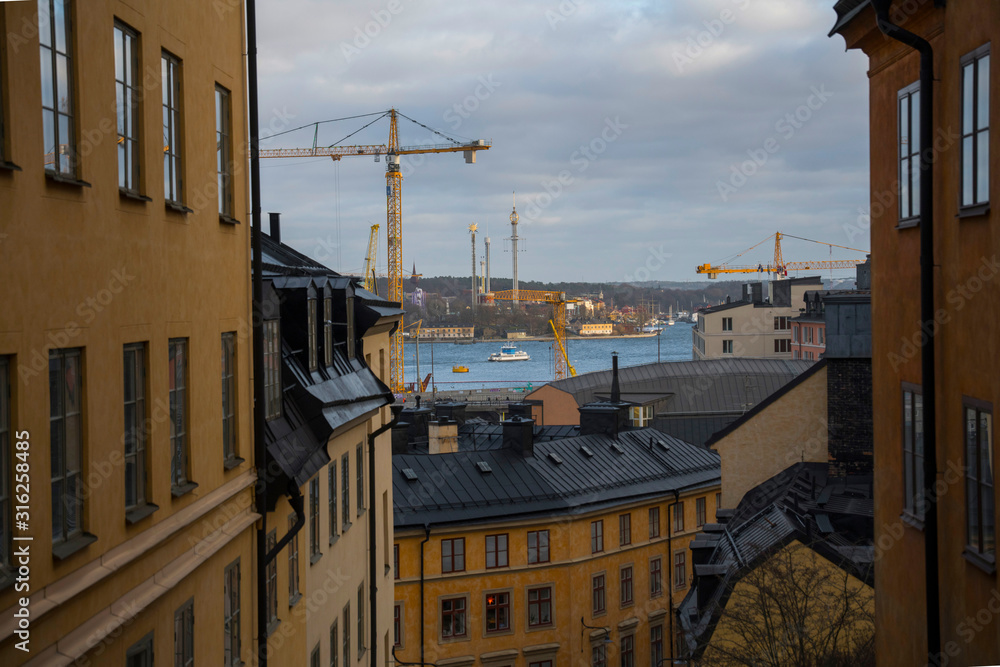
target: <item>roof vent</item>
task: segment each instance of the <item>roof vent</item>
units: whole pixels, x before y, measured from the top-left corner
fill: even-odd
[[[477,461],[476,465],[480,472],[485,474],[487,473],[491,473],[492,469],[490,465],[485,461]]]
[[[621,454],[625,454],[625,451],[618,442],[617,442],[612,441],[610,445],[612,449],[614,449],[617,453]]]
[[[589,458],[594,456],[594,452],[587,446],[584,445],[580,447],[580,451],[586,456]]]
[[[665,442],[661,440],[657,439],[656,444],[662,449],[667,452],[671,451],[670,450],[670,446]]]
[[[549,452],[547,456],[555,463],[560,465],[563,461],[561,457],[557,454],[554,452]]]
[[[411,468],[403,468],[402,473],[408,481],[414,481],[418,479],[417,473]]]

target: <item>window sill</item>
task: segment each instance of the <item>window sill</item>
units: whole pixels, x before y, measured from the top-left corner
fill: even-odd
[[[53,544],[52,549],[53,557],[59,560],[64,560],[76,553],[82,550],[91,544],[97,541],[97,536],[84,532],[79,535],[68,540],[59,543]]]
[[[234,457],[224,461],[224,467],[226,471],[236,468],[246,461],[244,458],[238,457]]]
[[[294,596],[290,597],[289,602],[289,607],[292,608],[301,600],[302,596],[301,592],[297,592]]]
[[[194,210],[178,202],[167,200],[165,202],[165,207],[167,210],[182,214],[192,213]]]
[[[0,170],[12,171],[22,171],[21,167],[11,162],[4,160],[0,159]]]
[[[976,552],[967,547],[963,550],[963,557],[969,562],[987,574],[993,576],[996,572],[996,566],[995,557],[992,558]]]
[[[919,227],[920,217],[910,217],[899,220],[895,228],[898,229],[907,229],[917,227]]]
[[[92,187],[91,183],[49,170],[45,170],[45,174],[46,178],[54,182],[62,184],[80,187]]]
[[[134,191],[119,187],[119,194],[120,198],[136,201],[136,202],[147,203],[152,202],[151,198]]]
[[[231,225],[239,225],[240,221],[223,214],[219,214],[219,219],[220,223]]]
[[[341,528],[341,535],[345,534],[351,527],[352,525],[349,521],[348,523],[344,523]]]
[[[315,552],[317,553],[311,555],[310,560],[310,565],[312,565],[316,563],[321,560],[323,556],[323,552]]]
[[[188,482],[180,486],[171,486],[171,493],[174,498],[178,498],[191,492],[198,487],[198,484],[194,482]]]
[[[334,545],[339,539],[339,535],[334,535],[330,537],[329,541],[329,545]]]
[[[388,576],[392,568],[388,565],[385,565],[384,568],[384,576]]]
[[[956,217],[962,219],[983,216],[990,212],[990,207],[989,202],[968,206],[960,207]]]
[[[152,503],[146,503],[131,509],[127,510],[125,515],[126,521],[130,526],[150,516],[159,509],[159,506]]]
[[[275,619],[270,621],[267,627],[265,632],[265,636],[268,637],[272,635],[277,629],[281,623],[281,619]]]
[[[904,511],[900,516],[901,521],[905,524],[917,530],[922,531],[924,530],[924,519],[910,512],[904,510]]]

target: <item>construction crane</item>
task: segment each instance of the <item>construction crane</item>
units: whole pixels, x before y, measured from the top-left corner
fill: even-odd
[[[379,117],[369,123],[365,127],[388,115],[390,120],[389,137],[387,144],[317,147],[318,122],[312,148],[288,149],[262,149],[259,153],[262,158],[330,157],[335,161],[352,156],[373,156],[377,162],[383,154],[386,159],[388,285],[387,300],[402,304],[403,298],[402,242],[401,217],[401,187],[400,156],[435,153],[462,152],[467,164],[475,163],[476,151],[490,149],[491,142],[483,140],[463,142],[432,129],[400,113],[394,108],[384,112],[375,112]],[[428,145],[400,146],[398,137],[397,116],[401,116],[441,137],[451,143]],[[402,393],[404,389],[404,373],[402,332],[398,330],[392,335],[390,342],[390,389],[395,393]]]
[[[767,272],[772,273],[779,277],[783,275],[787,276],[787,271],[835,269],[854,269],[859,264],[863,263],[865,259],[851,260],[832,260],[785,262],[782,257],[781,246],[781,238],[786,237],[853,251],[867,254],[869,251],[804,238],[777,232],[736,255],[737,258],[756,248],[773,237],[775,242],[773,264],[743,265],[723,264],[714,266],[708,263],[700,265],[695,269],[698,274],[708,274],[709,279],[716,279],[718,274]]]
[[[553,307],[552,327],[558,340],[565,340],[566,318],[566,303],[575,303],[577,299],[567,299],[565,292],[543,291],[518,289],[493,292],[493,299],[512,301],[517,303],[532,302],[552,303]],[[562,379],[567,377],[568,371],[572,368],[566,355],[565,347],[560,344],[559,348],[560,352],[555,355],[555,379]]]
[[[567,352],[562,338],[553,321],[549,319],[549,323],[552,328],[558,348],[563,357],[566,361],[569,373],[571,377],[576,377],[577,373],[575,368],[569,360]]]
[[[428,374],[425,380],[420,381],[420,367],[419,344],[420,331],[422,324],[422,319],[402,327],[404,331],[412,327],[416,327],[415,331],[411,334],[416,344],[416,370],[417,378],[415,386],[420,386],[416,390],[420,392],[424,392],[432,376],[432,372]]]
[[[370,229],[370,235],[364,264],[363,275],[363,286],[368,292],[376,292],[376,284],[374,272],[376,264],[379,224],[373,224]]]

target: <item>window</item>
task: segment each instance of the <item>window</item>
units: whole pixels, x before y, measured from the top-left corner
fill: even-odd
[[[722,331],[726,332],[727,331],[733,331],[733,317],[723,317],[722,320]]]
[[[338,520],[337,503],[337,464],[335,459],[328,465],[328,515],[329,531],[330,535],[329,539],[331,544],[334,542],[337,536],[337,524]]]
[[[905,385],[903,392],[903,458],[904,480],[904,511],[918,519],[924,518],[925,505],[923,495],[924,484],[923,417],[922,395],[919,388],[911,385]]]
[[[174,613],[174,667],[190,667],[194,665],[194,603],[192,598]]]
[[[319,492],[320,482],[318,476],[314,476],[309,483],[310,525],[310,556],[313,563],[321,554],[319,545],[320,531]]]
[[[508,534],[499,534],[497,535],[489,535],[485,537],[486,555],[486,569],[508,567]]]
[[[486,619],[486,632],[500,632],[510,630],[510,596],[509,592],[499,592],[497,593],[487,593],[485,597]]]
[[[592,614],[597,615],[606,611],[606,587],[604,574],[600,574],[592,576]]]
[[[235,352],[236,338],[234,332],[222,333],[221,342],[221,375],[222,397],[222,425],[224,461],[230,465],[235,464],[237,459],[235,409],[238,399],[235,381]]]
[[[230,91],[216,84],[215,94],[216,100],[216,142],[217,164],[217,182],[219,202],[219,215],[223,218],[232,218],[232,186],[232,168],[230,110]]]
[[[733,340],[729,339],[724,339],[722,342],[722,354],[733,354]]]
[[[619,515],[619,538],[620,546],[623,546],[631,544],[631,531],[630,527],[631,523],[631,513]]]
[[[527,537],[528,547],[528,564],[549,562],[550,558],[549,551],[549,530],[541,530],[539,531],[528,531]]]
[[[620,663],[621,667],[634,667],[634,635],[628,635],[622,637],[620,641]]]
[[[330,630],[330,667],[338,667],[338,657],[340,649],[338,633],[338,624],[336,620],[332,624]]]
[[[825,346],[825,327],[821,327],[817,329],[818,335],[818,345]]]
[[[991,563],[995,562],[995,528],[993,464],[992,407],[986,403],[968,398],[963,401],[965,414],[967,543],[969,551],[986,558]]]
[[[986,45],[961,58],[962,80],[962,114],[961,207],[985,204],[989,201],[989,110],[990,44]]]
[[[242,664],[241,657],[241,608],[240,587],[241,583],[240,570],[240,563],[238,559],[226,568],[224,578],[224,667],[236,667]]]
[[[77,158],[74,115],[75,111],[72,51],[72,34],[71,3],[67,0],[38,0],[43,128],[45,170],[74,179],[77,171]]]
[[[350,494],[349,482],[350,480],[349,465],[350,455],[346,453],[341,456],[341,483],[342,487],[341,491],[343,531],[346,531],[350,526],[350,510],[349,506]]]
[[[649,539],[659,538],[661,529],[660,526],[660,507],[653,507],[648,510],[649,521],[648,519]]]
[[[791,348],[791,344],[790,339],[774,339],[774,353],[786,353],[790,352]]]
[[[360,516],[364,513],[365,506],[364,489],[364,471],[363,444],[356,445],[356,469],[357,515]]]
[[[81,483],[82,439],[81,413],[82,409],[82,349],[54,349],[49,352],[51,477],[53,543],[65,542],[82,534],[83,502]]]
[[[365,590],[363,582],[358,588],[357,595],[357,603],[358,612],[357,616],[358,654],[359,660],[366,648],[365,643]]]
[[[13,457],[10,441],[11,418],[10,407],[10,357],[0,355],[0,580],[11,573],[12,532],[12,515],[10,482]]]
[[[792,343],[798,342],[799,338],[799,331],[802,327],[799,325],[793,323],[792,334]]]
[[[441,556],[442,562],[441,569],[442,573],[465,571],[464,538],[456,538],[454,539],[441,539]]]
[[[899,219],[903,220],[918,216],[920,212],[919,202],[920,144],[919,110],[920,100],[919,81],[899,91],[898,98],[899,184]]]
[[[664,657],[663,652],[663,625],[650,626],[650,657],[651,667],[660,667]]]
[[[678,533],[684,531],[684,500],[673,504],[673,532]]]
[[[707,503],[705,497],[696,498],[696,527],[700,528],[705,525],[707,516]]]
[[[786,316],[776,316],[773,318],[774,322],[774,331],[785,330],[789,330],[791,327],[791,318]]]
[[[310,371],[314,371],[318,369],[317,330],[317,304],[315,298],[308,298],[307,321],[308,357],[308,366]]]
[[[311,654],[310,659],[310,667],[320,667],[320,649],[318,643],[314,648]]]
[[[721,498],[721,492],[717,492],[715,495],[716,501],[716,508],[717,510],[721,508],[722,507]]]
[[[267,586],[266,595],[268,626],[265,634],[269,634],[276,626],[278,621],[277,612],[277,558],[266,565],[266,578]],[[272,530],[266,537],[266,552],[270,552],[276,546],[276,530]]]
[[[620,567],[620,604],[624,606],[632,604],[634,599],[633,590],[633,569],[631,565]]]
[[[145,383],[146,369],[146,345],[142,343],[125,345],[123,354],[124,426],[125,510],[131,510],[146,503],[146,442],[147,438],[146,421]]]
[[[607,661],[606,648],[604,644],[599,644],[591,647],[591,653],[592,655],[591,662],[592,667],[607,667]]]
[[[604,551],[603,528],[603,520],[591,521],[591,545],[592,553],[598,553]]]
[[[651,558],[649,563],[650,571],[650,596],[653,597],[660,595],[662,592],[662,559],[658,555],[657,557]]]
[[[463,596],[456,598],[446,598],[441,601],[441,634],[443,638],[463,637],[466,636],[466,600]]]
[[[631,408],[631,419],[633,427],[640,428],[648,425],[653,416],[653,407],[649,405],[647,406],[636,406]]]
[[[183,203],[181,144],[181,121],[180,106],[181,102],[180,87],[180,61],[169,53],[163,52],[161,58],[163,137],[164,175],[164,196],[166,201],[178,204]]]
[[[299,582],[299,562],[298,533],[295,533],[288,545],[288,569],[289,603],[290,608],[300,599]],[[291,531],[296,521],[296,516],[293,512],[288,519],[288,530]]]
[[[117,135],[118,181],[119,188],[127,192],[139,193],[140,123],[141,114],[140,105],[142,91],[140,87],[139,48],[139,37],[135,31],[121,22],[116,21],[114,27],[115,83],[117,106]]]
[[[351,663],[350,618],[350,608],[349,603],[345,606],[343,614],[344,620],[343,642],[342,647],[345,667],[349,667]]]
[[[170,339],[169,344],[169,361],[168,365],[170,425],[171,457],[171,479],[175,492],[188,484],[188,458],[186,394],[187,368],[187,339]]]
[[[393,610],[393,646],[397,648],[402,647],[403,643],[403,602],[395,602]]]
[[[153,634],[151,633],[131,646],[126,652],[126,656],[125,667],[153,667]]]
[[[537,627],[551,625],[552,621],[552,588],[547,586],[546,587],[532,588],[528,589],[528,623],[529,627]]]
[[[279,320],[269,320],[264,322],[264,366],[265,388],[265,408],[267,421],[281,416],[282,412],[281,356],[281,346],[279,332]]]
[[[328,297],[324,299],[324,318],[323,322],[324,338],[324,362],[326,366],[331,366],[333,357],[333,337],[332,333],[333,329],[332,316],[332,299]]]
[[[806,327],[803,329],[804,337],[804,343],[811,344],[813,343],[813,327]]]
[[[675,588],[683,588],[686,584],[686,552],[682,550],[674,552],[673,556],[674,560],[673,574],[674,584]]]
[[[399,545],[394,543],[393,550],[393,567],[394,579],[400,579],[399,562]]]

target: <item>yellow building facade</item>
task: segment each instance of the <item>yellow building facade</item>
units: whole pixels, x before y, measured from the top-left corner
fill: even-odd
[[[0,447],[5,477],[0,485],[0,663],[7,665],[119,665],[168,660],[175,653],[219,665],[250,661],[253,644],[253,483],[251,421],[250,273],[246,183],[241,173],[246,154],[244,19],[240,2],[225,7],[194,1],[40,0],[0,4],[0,125],[0,278],[4,295],[0,318]]]

